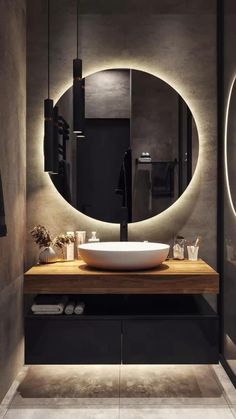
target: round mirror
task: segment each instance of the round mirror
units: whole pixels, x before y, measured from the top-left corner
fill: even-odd
[[[59,113],[71,128],[68,136],[59,135],[59,174],[50,175],[56,188],[67,201],[81,212],[93,218],[108,222],[120,223],[124,206],[127,210],[128,222],[137,222],[154,216],[162,212],[175,202],[187,187],[195,169],[198,156],[198,135],[193,117],[187,105],[179,94],[163,80],[145,72],[127,69],[112,69],[98,72],[85,78],[85,138],[77,138],[73,132],[73,88],[69,88],[58,101]]]
[[[236,188],[234,187],[235,183],[236,169],[235,165],[236,157],[236,122],[235,118],[236,110],[236,85],[234,80],[230,92],[228,104],[228,114],[226,120],[226,133],[227,137],[225,141],[225,158],[226,176],[226,180],[229,197],[232,209],[236,216]]]

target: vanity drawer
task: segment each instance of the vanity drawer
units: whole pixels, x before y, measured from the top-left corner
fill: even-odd
[[[121,322],[114,320],[94,320],[57,316],[30,316],[25,318],[25,364],[119,364],[121,361]]]
[[[126,364],[177,364],[218,363],[219,358],[218,337],[218,316],[201,317],[170,318],[161,316],[157,319],[145,319],[123,320],[123,363]]]

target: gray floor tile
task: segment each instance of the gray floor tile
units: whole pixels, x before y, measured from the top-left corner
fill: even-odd
[[[148,365],[124,365],[121,369],[120,391],[121,397],[190,397],[201,397],[201,392],[192,367],[190,366],[176,366],[162,365],[158,366]]]
[[[24,366],[19,373],[16,378],[13,382],[10,388],[6,394],[4,398],[1,403],[1,406],[8,408],[11,404],[14,398],[17,393],[17,390],[20,384],[26,376],[26,375],[28,371],[28,367],[26,367]]]
[[[199,389],[200,387],[201,396],[204,398],[211,398],[215,400],[215,401],[223,395],[223,389],[219,382],[219,381],[215,372],[211,365],[193,365],[192,367],[194,375],[195,376],[198,383]]]
[[[151,365],[145,366],[141,365],[101,366],[33,366],[25,369],[13,384],[0,409],[0,419],[2,414],[7,419],[59,419],[63,418],[96,419],[118,419],[120,406],[120,419],[140,419],[144,418],[157,419],[202,419],[204,414],[209,419],[236,419],[236,391],[221,365],[217,366],[177,365]],[[5,413],[10,401],[10,409]]]
[[[179,408],[183,407],[194,408],[200,407],[205,408],[212,408],[210,407],[218,408],[223,407],[227,408],[229,407],[227,402],[224,397],[219,400],[215,401],[214,399],[204,398],[197,398],[193,399],[189,398],[127,398],[129,399],[122,398],[120,401],[120,408],[133,408],[137,407],[142,409],[147,407],[152,408],[162,408],[166,407],[175,408]]]
[[[168,407],[163,408],[159,407],[154,409],[148,408],[144,409],[120,409],[120,419],[207,419],[225,419],[235,419],[230,409],[231,408],[206,408],[172,408]]]
[[[61,408],[82,408],[84,407],[99,408],[103,407],[104,409],[108,408],[112,408],[119,407],[119,398],[97,398],[99,397],[80,398],[23,398],[18,392],[14,398],[11,404],[11,408],[16,408],[20,409],[25,408],[48,408],[52,409]]]
[[[6,407],[0,406],[0,419],[3,419],[7,411],[7,408]]]
[[[214,365],[213,368],[215,372],[221,386],[222,387],[224,396],[229,404],[230,405],[235,405],[236,407],[236,390],[229,378],[222,365]]]
[[[18,394],[24,399],[39,398],[37,399],[64,398],[115,398],[119,397],[119,366],[103,365],[55,365],[51,366],[41,365],[30,367],[26,376],[23,380],[18,389]]]
[[[48,409],[9,409],[4,419],[119,419],[119,408],[113,409],[103,409],[105,408],[99,409],[98,408],[92,409]]]
[[[231,411],[234,417],[234,419],[236,419],[236,406],[230,406]]]
[[[121,367],[121,387],[120,391],[121,399],[121,406],[141,406],[164,405],[184,405],[193,406],[198,405],[227,406],[227,402],[223,394],[223,390],[212,367],[207,365],[199,365],[195,366],[187,365],[161,365],[155,366],[151,365],[147,366],[141,365],[127,365]]]

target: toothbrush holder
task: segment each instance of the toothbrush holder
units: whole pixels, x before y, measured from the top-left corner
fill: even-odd
[[[189,245],[188,247],[187,245],[188,260],[194,261],[198,260],[198,258],[199,246]]]

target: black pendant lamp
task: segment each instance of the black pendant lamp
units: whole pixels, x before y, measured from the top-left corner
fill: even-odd
[[[47,1],[48,11],[48,98],[44,102],[44,171],[51,173],[58,173],[58,158],[55,158],[55,139],[54,116],[53,101],[50,97],[50,0]]]
[[[84,138],[85,107],[85,87],[84,80],[82,77],[82,60],[78,58],[78,39],[79,35],[78,32],[79,10],[79,0],[77,0],[77,58],[73,60],[73,131],[76,135],[77,138]]]
[[[53,109],[53,172],[54,174],[58,174],[59,168],[59,110],[58,106],[55,105]]]

